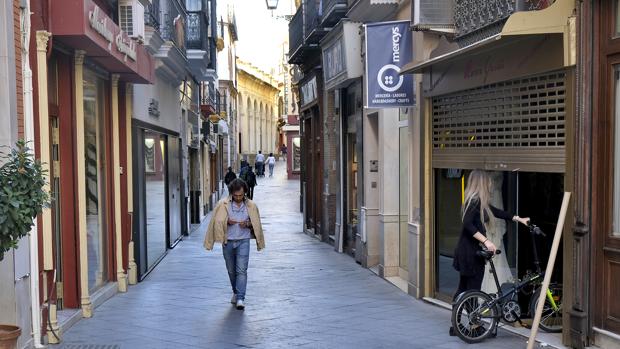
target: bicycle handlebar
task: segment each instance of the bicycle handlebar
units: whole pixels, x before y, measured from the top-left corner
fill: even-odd
[[[536,235],[540,235],[544,237],[546,237],[546,234],[537,226],[531,223],[529,223],[528,226],[529,229],[532,234]]]
[[[475,253],[480,257],[482,257],[486,259],[491,259],[494,255],[498,255],[501,254],[501,250],[496,250],[495,253],[492,252],[488,250],[480,250]]]

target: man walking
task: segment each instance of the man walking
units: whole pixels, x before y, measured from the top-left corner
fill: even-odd
[[[260,176],[264,176],[264,168],[265,156],[263,155],[261,150],[260,149],[256,157],[255,163],[255,167],[258,175]]]
[[[228,171],[226,175],[225,176],[224,181],[227,186],[235,179],[238,178],[232,169],[232,167],[228,167]]]
[[[280,149],[282,157],[283,157],[283,161],[287,162],[287,154],[288,150],[286,144],[282,144],[281,149]]]
[[[238,310],[244,310],[247,284],[247,271],[249,262],[250,244],[250,239],[256,239],[257,251],[264,249],[265,245],[259,210],[252,200],[246,197],[248,188],[245,182],[239,179],[234,179],[229,186],[230,196],[219,201],[215,209],[205,237],[204,246],[207,250],[212,250],[215,242],[222,243],[224,257],[233,293],[231,300]]]

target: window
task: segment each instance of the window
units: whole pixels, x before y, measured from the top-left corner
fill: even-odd
[[[613,131],[613,142],[614,140],[613,149],[613,224],[612,231],[614,236],[620,236],[620,158],[620,65],[614,66],[614,84],[615,88],[614,95],[615,101],[614,99],[615,108],[614,106]]]

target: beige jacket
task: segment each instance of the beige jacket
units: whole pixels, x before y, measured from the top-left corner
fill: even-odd
[[[227,243],[226,235],[228,224],[228,208],[231,204],[232,200],[229,196],[219,201],[215,208],[205,237],[204,244],[205,249],[212,250],[214,242]],[[263,233],[259,211],[255,203],[249,199],[246,199],[245,203],[248,209],[248,213],[252,224],[252,238],[256,239],[257,247],[259,251],[265,247],[265,243]]]

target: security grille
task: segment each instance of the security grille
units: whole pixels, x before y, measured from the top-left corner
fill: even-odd
[[[490,157],[494,157],[494,161],[532,163],[531,157],[543,158],[551,153],[558,165],[565,162],[563,157],[566,138],[565,122],[566,116],[566,72],[560,71],[552,73],[492,84],[473,89],[433,98],[432,109],[433,116],[432,133],[433,156],[441,161],[444,167],[460,156],[472,156],[472,161],[484,161],[487,168]]]

